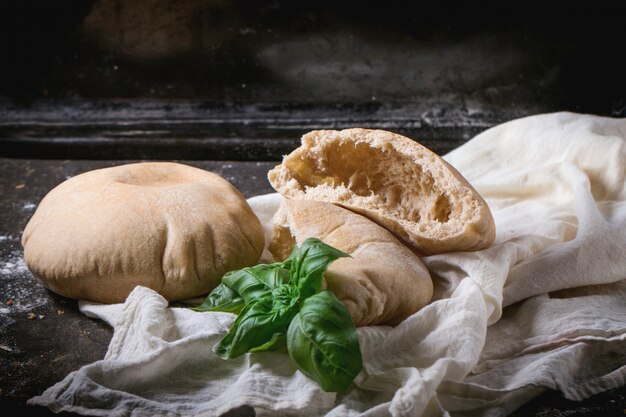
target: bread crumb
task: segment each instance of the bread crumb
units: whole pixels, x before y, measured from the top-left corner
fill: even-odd
[[[44,319],[45,317],[45,315],[39,315],[38,318],[40,319]]]
[[[37,318],[37,315],[35,313],[31,312],[27,315],[27,317],[29,320],[33,320]]]
[[[9,300],[5,302],[6,307],[7,306],[11,306],[14,305],[14,301],[11,299],[9,299]]]
[[[26,185],[22,183],[17,185],[16,184],[15,189],[23,189],[25,186]]]
[[[62,315],[66,312],[65,311],[60,309],[58,310],[57,311],[57,315]]]

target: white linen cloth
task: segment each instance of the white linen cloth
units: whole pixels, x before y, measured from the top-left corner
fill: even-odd
[[[235,316],[224,313],[197,313],[184,308],[170,308],[161,295],[138,286],[123,304],[105,306],[81,302],[81,312],[107,321],[115,330],[105,359],[79,369],[28,403],[95,416],[213,416],[245,404],[272,415],[383,416],[503,416],[548,388],[559,390],[568,398],[576,400],[626,384],[626,120],[565,113],[532,116],[509,122],[486,131],[444,157],[466,177],[485,198],[493,212],[497,228],[496,242],[491,248],[477,252],[442,254],[423,258],[435,282],[434,301],[396,327],[365,327],[358,330],[365,366],[352,388],[340,394],[326,393],[293,367],[284,353],[254,353],[227,362],[214,355],[210,349],[227,331]],[[267,228],[280,197],[269,195],[248,200]]]

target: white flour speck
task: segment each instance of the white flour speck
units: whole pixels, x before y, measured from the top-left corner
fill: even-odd
[[[3,292],[0,297],[0,302],[4,304],[11,299],[12,305],[8,307],[3,306],[0,310],[0,328],[15,322],[10,316],[27,312],[31,312],[37,308],[47,304],[49,299],[46,289],[31,275],[23,259],[23,254],[21,250],[15,250],[0,262],[0,280],[2,284]]]
[[[33,210],[36,206],[36,204],[32,203],[27,203],[23,205],[23,210],[25,211],[29,211]]]
[[[28,269],[23,259],[21,258],[12,258],[8,261],[4,261],[0,262],[0,275],[5,275],[22,274],[28,271]]]

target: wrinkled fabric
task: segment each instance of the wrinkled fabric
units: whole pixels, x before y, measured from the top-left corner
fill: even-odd
[[[578,400],[626,384],[626,120],[565,113],[527,117],[494,127],[445,156],[485,198],[493,212],[497,230],[496,244],[484,251],[448,253],[423,258],[436,286],[433,302],[394,328],[379,326],[358,328],[365,367],[351,388],[341,394],[326,393],[295,369],[286,354],[268,352],[249,354],[225,362],[212,353],[211,348],[227,331],[236,316],[225,313],[197,313],[181,307],[169,307],[160,294],[138,286],[123,304],[107,306],[81,302],[82,313],[105,320],[115,331],[105,358],[76,371],[28,403],[47,406],[54,411],[69,411],[96,416],[209,416],[224,413],[242,405],[253,406],[259,415],[393,416],[504,416],[547,389],[560,390],[567,399]],[[271,218],[282,198],[274,194],[248,200],[269,233]]]

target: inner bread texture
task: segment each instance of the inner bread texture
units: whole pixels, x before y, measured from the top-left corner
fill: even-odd
[[[495,227],[492,215],[486,203],[470,184],[451,166],[434,153],[411,139],[382,130],[349,129],[340,131],[328,130],[313,131],[303,136],[301,146],[285,157],[280,165],[271,170],[268,175],[269,181],[276,190],[288,198],[314,200],[334,203],[366,216],[389,229],[419,254],[426,255],[444,252],[482,249],[490,245],[495,237]]]
[[[348,309],[356,326],[383,324],[395,325],[423,307],[432,299],[433,285],[428,271],[419,258],[388,231],[365,217],[330,203],[302,200],[284,200],[273,219],[274,227],[269,249],[275,258],[282,261],[289,256],[295,244],[301,245],[307,238],[314,237],[350,255],[350,258],[341,258],[331,263],[324,275],[324,284]]]

